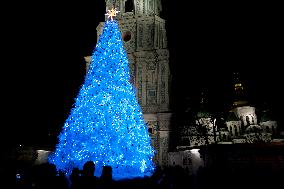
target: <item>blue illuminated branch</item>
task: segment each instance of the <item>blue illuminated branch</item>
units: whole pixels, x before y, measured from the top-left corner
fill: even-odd
[[[124,48],[117,21],[112,20],[105,23],[103,30],[92,56],[90,67],[87,73],[83,84],[68,117],[58,138],[58,143],[55,151],[49,158],[49,162],[55,164],[58,170],[63,171],[66,175],[70,175],[74,167],[82,169],[85,162],[90,161],[94,161],[96,169],[95,175],[100,177],[103,166],[108,165],[112,167],[114,179],[122,179],[149,176],[153,173],[155,166],[152,160],[154,153],[147,127],[144,121],[141,108],[136,98],[136,90],[130,82],[130,75],[127,54]]]

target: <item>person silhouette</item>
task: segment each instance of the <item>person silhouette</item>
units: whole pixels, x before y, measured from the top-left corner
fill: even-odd
[[[71,186],[70,188],[73,189],[79,189],[80,176],[80,172],[79,168],[73,168],[72,172],[70,176]]]
[[[102,174],[101,175],[100,179],[102,188],[105,189],[109,189],[113,188],[112,172],[112,167],[110,166],[103,166]]]
[[[86,189],[90,188],[94,189],[97,188],[97,180],[98,180],[96,176],[94,176],[95,169],[95,165],[93,161],[88,161],[84,164],[83,168],[82,173],[80,177],[79,183],[79,187],[82,189]]]

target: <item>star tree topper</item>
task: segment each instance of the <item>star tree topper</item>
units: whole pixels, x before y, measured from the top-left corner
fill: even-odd
[[[109,19],[110,17],[113,22],[113,17],[117,16],[117,12],[118,13],[121,11],[117,11],[116,8],[112,8],[112,9],[107,11],[109,12],[104,15],[107,15]]]

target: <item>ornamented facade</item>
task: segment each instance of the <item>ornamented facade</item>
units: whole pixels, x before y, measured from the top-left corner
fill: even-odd
[[[169,164],[175,163],[185,168],[189,168],[193,174],[196,170],[193,164],[197,163],[201,166],[200,159],[191,157],[194,157],[200,156],[199,152],[193,150],[202,149],[205,145],[216,144],[220,145],[225,144],[237,144],[241,143],[252,144],[258,144],[283,142],[283,133],[280,132],[276,119],[274,119],[273,115],[267,107],[265,107],[261,110],[257,109],[248,102],[247,99],[243,84],[239,79],[238,74],[234,76],[234,100],[228,112],[223,112],[222,115],[216,115],[216,113],[208,110],[207,101],[203,94],[201,96],[200,106],[197,112],[190,112],[188,117],[192,120],[178,125],[179,141],[176,149],[178,151],[170,153],[170,160]],[[187,158],[190,157],[191,163]]]
[[[193,117],[194,121],[189,124],[181,125],[179,131],[180,137],[182,142],[177,147],[177,149],[190,148],[211,144],[216,143],[220,144],[225,143],[244,143],[267,142],[272,141],[277,134],[277,121],[273,117],[267,108],[262,110],[259,115],[261,119],[257,119],[256,108],[249,103],[246,99],[243,84],[235,74],[234,85],[235,99],[231,107],[228,112],[224,112],[222,116],[217,115],[213,112],[208,111],[206,108],[206,102],[202,95],[199,111],[195,112]]]

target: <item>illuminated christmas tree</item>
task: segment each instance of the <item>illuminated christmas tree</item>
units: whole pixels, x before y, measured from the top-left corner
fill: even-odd
[[[117,21],[113,19],[117,12],[114,8],[107,14],[111,19],[105,23],[103,30],[92,56],[91,62],[83,84],[76,99],[73,107],[57,140],[59,140],[54,153],[49,156],[49,162],[55,164],[58,171],[63,171],[66,175],[70,175],[74,167],[82,169],[84,164],[88,161],[93,161],[95,164],[95,175],[100,176],[102,171],[102,167],[107,165],[112,167],[114,180],[151,176],[155,168],[153,161],[154,152],[149,135],[147,126],[144,121],[142,111],[136,97],[136,90],[130,82],[130,75],[127,54],[123,46],[121,35]]]

